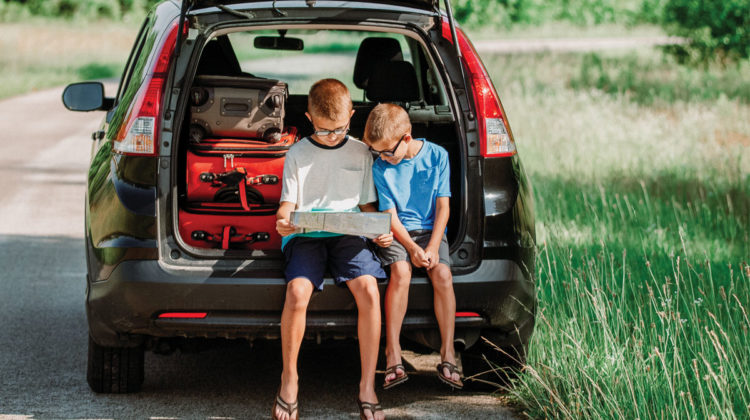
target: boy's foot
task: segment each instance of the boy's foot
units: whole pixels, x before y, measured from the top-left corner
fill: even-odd
[[[383,389],[389,389],[401,384],[409,379],[404,366],[400,363],[388,367],[385,371],[385,377],[383,385]]]
[[[298,420],[299,417],[297,392],[298,392],[296,381],[289,381],[290,385],[286,387],[284,386],[284,382],[282,379],[282,385],[280,386],[275,399],[272,411],[272,420]]]
[[[438,378],[443,382],[456,389],[463,389],[463,383],[461,377],[461,372],[459,368],[454,364],[446,361],[442,361],[436,368],[438,373]]]
[[[286,419],[293,420],[298,420],[299,416],[298,409],[298,400],[292,403],[288,403],[277,393],[272,410],[272,420],[282,420]]]
[[[363,402],[362,400],[358,398],[357,403],[359,408],[360,420],[383,420],[385,419],[383,411],[381,405],[378,403]]]

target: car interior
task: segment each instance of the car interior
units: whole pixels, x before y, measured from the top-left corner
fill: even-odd
[[[451,190],[453,194],[448,232],[449,243],[453,242],[460,219],[459,201],[462,185],[460,181],[463,158],[460,152],[458,130],[441,74],[417,37],[401,33],[390,33],[353,30],[320,30],[303,28],[224,33],[213,37],[204,44],[195,73],[195,78],[205,75],[275,79],[287,83],[288,89],[283,121],[284,127],[295,127],[300,138],[310,135],[313,129],[305,114],[307,107],[307,91],[314,82],[325,77],[337,78],[349,86],[355,111],[350,124],[350,135],[361,139],[369,112],[380,102],[396,103],[409,111],[413,138],[425,138],[443,147],[448,151],[451,168]],[[259,37],[269,39],[269,35],[279,38],[276,48],[260,47],[253,39]],[[186,202],[184,176],[178,186],[181,204]],[[189,141],[180,141],[180,156],[185,156]],[[305,46],[302,50],[288,50],[282,45]],[[290,39],[300,41],[294,44],[284,43]],[[183,169],[185,158],[180,158],[180,165]],[[189,133],[186,125],[182,132]],[[185,118],[185,126],[190,118]]]

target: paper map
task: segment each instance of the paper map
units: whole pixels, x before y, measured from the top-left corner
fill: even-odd
[[[290,218],[292,224],[299,228],[303,228],[303,232],[322,231],[360,236],[364,236],[372,239],[382,234],[390,233],[391,215],[387,213],[365,212],[292,212]]]

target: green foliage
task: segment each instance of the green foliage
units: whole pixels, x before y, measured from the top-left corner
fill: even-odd
[[[652,106],[631,100],[632,94],[625,91],[606,93],[590,88],[572,89],[571,80],[588,71],[591,80],[618,80],[636,87],[653,72],[668,74],[673,64],[663,63],[656,57],[609,57],[550,53],[534,55],[501,55],[484,57],[512,124],[519,151],[534,187],[539,253],[537,261],[538,317],[525,372],[507,393],[528,418],[595,419],[749,418],[750,414],[750,354],[745,349],[750,337],[750,178],[750,104],[722,95],[715,99],[665,101]],[[631,65],[620,77],[615,67]],[[691,69],[692,74],[707,75],[707,70]]]
[[[39,16],[65,18],[95,18],[118,19],[127,14],[142,14],[161,0],[121,0],[117,1],[105,0],[5,0],[0,3],[0,20],[5,21],[11,21],[20,16]]]
[[[121,71],[121,66],[117,64],[90,63],[77,68],[77,74],[81,80],[90,80],[112,78],[119,76],[119,72]]]
[[[664,25],[669,33],[689,39],[687,44],[674,46],[670,51],[684,62],[697,62],[704,63],[717,60],[724,63],[750,57],[750,0],[728,0],[711,2],[690,0],[668,0],[664,12]]]
[[[579,75],[570,79],[570,86],[575,89],[597,89],[612,95],[623,95],[636,102],[647,105],[673,103],[680,101],[710,101],[725,96],[731,99],[735,98],[745,103],[750,103],[750,80],[742,75],[750,73],[750,63],[744,62],[728,68],[716,66],[699,69],[690,67],[681,67],[668,58],[659,60],[653,57],[645,57],[632,54],[622,57],[605,57],[596,53],[590,53],[583,56]]]
[[[659,21],[665,0],[566,0],[562,1],[544,0],[458,0],[452,2],[457,20],[468,27],[497,26],[508,27],[515,24],[536,25],[550,21],[565,21],[584,26],[606,23],[634,24],[639,23],[655,23]]]

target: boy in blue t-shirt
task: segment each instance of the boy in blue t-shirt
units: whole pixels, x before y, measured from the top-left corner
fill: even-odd
[[[402,383],[409,378],[402,362],[399,338],[408,303],[408,292],[413,266],[426,268],[434,290],[434,308],[441,335],[441,362],[437,367],[438,377],[453,388],[463,388],[460,370],[456,366],[454,342],[456,304],[450,266],[449,249],[445,233],[449,217],[450,171],[446,149],[428,141],[411,137],[411,123],[405,110],[395,104],[380,104],[370,112],[362,139],[379,158],[373,164],[373,180],[378,193],[380,211],[391,213],[391,229],[395,239],[390,247],[378,249],[382,262],[390,266],[391,274],[385,298],[386,336],[386,354],[387,366],[383,387],[387,389]]]

